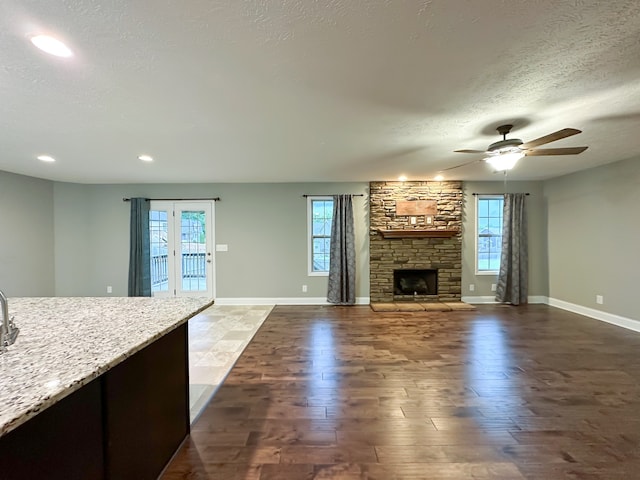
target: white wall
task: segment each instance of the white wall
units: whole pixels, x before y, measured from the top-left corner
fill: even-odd
[[[463,300],[469,297],[485,297],[489,300],[495,299],[495,292],[491,291],[491,284],[497,284],[497,275],[475,275],[475,231],[476,203],[473,193],[530,193],[526,200],[528,220],[529,274],[529,296],[546,297],[548,293],[548,264],[546,222],[546,208],[542,182],[516,182],[508,181],[505,189],[505,182],[464,182],[463,246],[462,291]],[[474,292],[469,289],[470,283],[476,286]]]
[[[591,309],[640,321],[640,304],[636,297],[640,283],[640,158],[635,158],[557,178],[544,182],[544,193],[548,207],[549,283],[549,296],[554,299]],[[604,305],[596,304],[596,295],[604,296]]]
[[[8,296],[50,296],[54,294],[54,285],[53,182],[33,178],[0,171],[0,288]]]
[[[347,193],[368,194],[368,183],[254,184],[128,185],[82,185],[56,182],[54,189],[56,220],[56,295],[106,295],[106,285],[112,285],[114,297],[127,294],[129,231],[129,204],[122,201],[123,197],[175,198],[221,197],[215,206],[215,240],[217,244],[228,244],[228,252],[216,252],[216,296],[220,299],[257,298],[280,299],[326,299],[327,277],[308,277],[307,272],[307,204],[302,194],[328,194]],[[365,299],[369,296],[368,243],[368,205],[365,197],[354,197],[358,273],[357,296]],[[308,292],[302,293],[302,285],[308,285]]]

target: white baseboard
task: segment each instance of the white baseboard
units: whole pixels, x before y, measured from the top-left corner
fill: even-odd
[[[531,304],[548,304],[548,300],[549,300],[547,296],[529,296],[527,301]]]
[[[470,304],[493,304],[497,303],[495,300],[495,296],[462,296],[460,301]]]
[[[640,332],[640,321],[590,308],[560,300],[552,298],[549,298],[548,304],[555,307],[575,313],[612,324],[638,332]]]
[[[463,302],[471,304],[496,304],[495,296],[463,296],[461,299]],[[546,296],[528,296],[528,304],[547,304],[548,300]]]
[[[255,298],[247,298],[242,297],[238,298],[215,298],[215,304],[220,305],[331,305],[325,297],[293,297],[285,298],[281,297],[273,298],[267,298],[263,297]],[[367,305],[371,302],[369,297],[356,297],[356,304],[361,305]]]

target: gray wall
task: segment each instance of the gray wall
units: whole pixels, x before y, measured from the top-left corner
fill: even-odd
[[[126,295],[127,286],[129,226],[129,204],[122,201],[122,197],[180,198],[221,197],[215,206],[215,244],[228,244],[228,252],[216,252],[216,298],[326,298],[327,277],[308,277],[307,272],[307,204],[302,194],[368,193],[368,183],[256,184],[127,185],[86,185],[54,183],[56,246],[56,295],[106,295],[106,285],[112,285],[114,297]],[[368,210],[367,197],[354,197],[356,233],[358,280],[356,285],[358,297],[369,297],[368,246]],[[308,285],[308,293],[302,293],[302,285]]]
[[[127,296],[129,232],[129,204],[122,201],[122,192],[127,190],[125,186],[116,186],[112,196],[108,188],[102,186],[65,183],[55,182],[54,188],[55,234],[55,296],[106,296],[106,285],[113,285],[113,296]]]
[[[640,320],[640,307],[637,298],[640,275],[640,160],[637,158],[596,168],[544,182],[544,193],[548,206],[549,280],[549,296],[555,299],[633,319]],[[604,305],[595,304],[595,295],[603,295]]]
[[[368,183],[314,184],[110,185],[82,185],[47,181],[0,171],[0,286],[9,296],[88,295],[106,295],[106,285],[113,285],[113,295],[126,295],[128,259],[129,204],[122,202],[122,196],[181,197],[220,196],[223,201],[216,203],[216,243],[229,244],[229,252],[217,252],[217,296],[224,298],[318,298],[326,295],[326,277],[307,277],[306,203],[301,194],[368,193]],[[640,219],[640,159],[633,159],[543,182],[508,182],[508,191],[528,191],[530,252],[530,294],[544,296],[630,318],[640,319],[640,312],[633,295],[640,276]],[[503,192],[503,182],[466,182],[463,227],[463,296],[494,296],[489,286],[497,280],[492,276],[476,276],[474,269],[474,232],[475,202],[471,193]],[[368,297],[368,206],[366,197],[356,197],[354,201],[358,252],[358,297]],[[595,295],[604,295],[604,305],[595,304]],[[303,283],[309,286],[307,294],[300,292]],[[477,287],[473,293],[467,288],[472,282]]]
[[[548,262],[546,229],[547,221],[546,209],[542,182],[516,182],[508,181],[505,189],[504,182],[465,182],[463,186],[464,194],[462,277],[462,297],[477,296],[495,297],[495,292],[491,291],[491,284],[497,284],[497,275],[475,275],[475,228],[476,205],[473,193],[519,193],[526,192],[530,193],[526,200],[528,220],[529,266],[529,296],[548,296]],[[469,289],[470,284],[475,284],[475,292]]]
[[[54,294],[54,273],[53,182],[0,171],[0,288],[9,296],[50,296]]]

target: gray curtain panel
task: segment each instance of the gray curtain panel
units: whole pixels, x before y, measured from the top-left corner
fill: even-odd
[[[149,228],[149,211],[150,207],[148,199],[143,198],[131,198],[130,235],[130,250],[128,292],[129,297],[140,296],[151,297],[150,247]]]
[[[526,195],[522,193],[504,195],[502,246],[500,268],[495,299],[500,302],[516,305],[528,303],[528,252],[526,207],[525,202]]]
[[[337,195],[333,197],[334,205],[331,235],[330,256],[330,264],[328,282],[328,294],[327,299],[329,303],[345,305],[355,305],[355,277],[356,273],[355,250],[355,242],[352,199],[352,195]]]

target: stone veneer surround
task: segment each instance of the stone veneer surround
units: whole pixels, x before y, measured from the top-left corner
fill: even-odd
[[[462,241],[462,182],[454,181],[442,182],[412,181],[410,182],[370,182],[370,302],[389,302],[406,300],[404,298],[394,297],[393,271],[397,269],[438,269],[438,295],[418,296],[414,300],[423,301],[461,301]],[[410,224],[410,216],[396,216],[396,202],[400,200],[435,200],[437,204],[437,213],[433,218],[433,223],[427,226],[425,216],[417,216],[415,225]],[[378,230],[456,230],[460,232],[448,238],[383,238]]]

